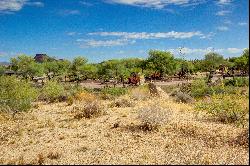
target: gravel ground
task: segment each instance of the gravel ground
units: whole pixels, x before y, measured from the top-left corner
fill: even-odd
[[[109,107],[109,104],[113,101],[100,101],[107,114],[91,119],[75,119],[72,114],[74,105],[68,107],[66,103],[47,104],[45,103],[35,103],[39,107],[27,113],[20,114],[13,120],[9,119],[3,115],[0,116],[0,164],[249,164],[249,153],[248,148],[231,143],[244,129],[230,125],[213,122],[205,119],[203,115],[196,114],[190,105],[173,102],[170,98],[164,98],[153,98],[142,101],[133,101],[136,106],[123,108]],[[144,132],[139,128],[140,122],[137,118],[138,110],[154,103],[156,103],[166,110],[169,116],[169,121],[157,131]],[[118,124],[115,128],[113,124]]]

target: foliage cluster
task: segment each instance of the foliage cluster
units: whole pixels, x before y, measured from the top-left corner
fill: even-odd
[[[35,88],[31,86],[31,84],[25,81],[17,79],[18,78],[7,76],[0,76],[0,110],[3,111],[7,111],[15,114],[16,113],[22,111],[27,111],[31,108],[32,104],[32,102],[36,100],[38,96],[38,92]]]
[[[244,124],[248,121],[247,120],[249,113],[249,100],[241,95],[229,94],[216,94],[211,96],[211,99],[199,101],[196,105],[196,109],[200,111],[205,111],[210,115],[216,119],[224,123],[229,123]]]

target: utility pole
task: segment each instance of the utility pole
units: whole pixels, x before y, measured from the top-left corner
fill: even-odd
[[[181,69],[181,73],[180,73],[182,77],[184,74],[184,62],[185,60],[184,56],[185,54],[183,50],[184,48],[184,46],[180,47],[179,48],[179,54],[182,60]]]

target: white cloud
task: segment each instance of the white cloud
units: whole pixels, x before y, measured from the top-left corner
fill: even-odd
[[[116,53],[118,54],[124,54],[126,52],[122,50],[121,50]]]
[[[223,11],[219,11],[215,14],[218,16],[224,16],[232,12],[225,10],[221,10]]]
[[[232,21],[228,20],[225,20],[224,23],[227,24],[232,24]]]
[[[199,31],[191,32],[179,32],[172,31],[168,32],[159,32],[155,33],[139,32],[97,32],[87,34],[89,35],[95,35],[107,37],[107,36],[120,37],[127,39],[162,39],[166,38],[183,39],[191,38],[197,36],[201,38],[206,38],[206,35],[205,35]]]
[[[40,2],[27,2],[27,5],[39,7],[44,7],[44,3]]]
[[[185,54],[184,55],[190,56],[194,56],[198,55],[203,56],[208,53],[212,51],[223,55],[238,55],[242,53],[245,48],[220,48],[214,49],[213,47],[201,48],[191,48],[186,47],[182,48],[181,52]],[[176,48],[174,49],[168,49],[165,51],[169,51],[175,55],[179,55],[180,54],[179,52],[180,48]]]
[[[43,7],[45,5],[41,2],[30,2],[30,0],[0,0],[0,13],[9,14],[16,12],[20,10],[26,5],[39,7]]]
[[[205,0],[105,0],[106,2],[111,3],[123,4],[126,5],[137,6],[151,8],[161,9],[168,5],[179,5],[184,6],[197,5],[205,2]]]
[[[245,48],[240,48],[242,49],[236,48],[227,48],[225,51],[229,53],[235,54],[236,53],[242,53]]]
[[[81,39],[77,39],[77,43],[78,42],[80,43],[80,47],[82,48],[91,47],[104,47],[119,46],[131,44],[135,43],[135,41],[133,40],[122,39],[112,40],[89,40]]]
[[[216,28],[220,31],[228,31],[230,29],[228,27],[224,26],[220,26]]]
[[[71,10],[68,9],[64,10],[60,10],[58,13],[58,14],[63,16],[76,15],[80,15],[80,11],[78,10]]]
[[[67,32],[66,35],[71,36],[81,35],[82,33],[75,32],[71,31],[73,32]]]
[[[89,6],[87,7],[92,6],[93,6],[93,4],[85,1],[80,1],[79,3],[84,6]]]
[[[67,35],[70,36],[74,36],[78,33],[74,32],[68,32]]]
[[[239,22],[238,25],[243,26],[249,25],[245,22]]]
[[[232,0],[218,0],[217,4],[220,5],[226,5],[231,4]]]

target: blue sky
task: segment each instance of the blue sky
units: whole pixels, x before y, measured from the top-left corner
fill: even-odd
[[[115,58],[137,57],[146,58],[150,49],[168,50],[179,56],[179,48],[183,47],[182,51],[187,59],[201,58],[208,52],[213,50],[219,53],[225,57],[238,56],[242,53],[243,49],[249,47],[249,0],[0,0],[0,61],[8,61],[10,57],[16,56],[20,54],[25,54],[33,56],[37,53],[43,53],[60,58],[65,58],[71,60],[77,56],[84,56],[88,58],[90,62],[100,62],[104,60]]]

